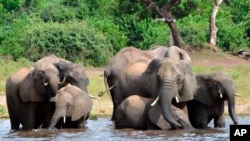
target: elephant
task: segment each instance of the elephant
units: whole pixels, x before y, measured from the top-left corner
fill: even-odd
[[[15,72],[7,79],[6,84],[6,96],[7,106],[10,118],[11,125],[11,129],[15,130],[20,129],[19,127],[22,123],[23,129],[28,130],[35,128],[37,128],[42,124],[44,126],[48,126],[51,117],[53,113],[50,109],[54,109],[53,108],[53,105],[50,105],[49,98],[55,96],[56,92],[58,88],[58,81],[60,80],[55,77],[58,73],[57,69],[53,70],[48,69],[41,71],[42,70],[37,70],[32,67],[28,67],[26,68],[22,68]],[[55,78],[54,80],[49,78]],[[45,109],[49,109],[48,111]]]
[[[59,89],[62,87],[66,86],[69,83],[78,87],[83,90],[83,91],[88,92],[87,87],[89,84],[89,79],[84,68],[81,64],[75,64],[67,60],[65,60],[61,58],[59,58],[52,54],[42,58],[43,59],[38,60],[34,65],[34,68],[40,69],[43,68],[47,68],[52,65],[54,67],[55,65],[55,68],[53,68],[58,70],[58,72],[57,76],[59,77],[60,81],[59,85]]]
[[[89,118],[90,113],[92,109],[93,104],[91,99],[87,93],[76,86],[70,85],[72,84],[68,84],[62,88],[58,91],[56,96],[51,98],[50,101],[55,102],[56,106],[56,109],[51,119],[50,126],[49,124],[49,129],[53,129],[60,118],[64,117],[65,123],[61,126],[64,128],[81,128],[85,127],[86,120]]]
[[[43,128],[47,127],[49,125],[50,119],[55,109],[55,104],[49,101],[51,97],[54,97],[59,89],[64,86],[68,83],[78,86],[83,90],[87,91],[87,86],[89,82],[88,78],[85,71],[83,67],[57,57],[54,55],[49,55],[37,61],[30,70],[23,74],[24,69],[20,70],[9,77],[6,82],[6,92],[7,104],[11,122],[11,129],[19,129],[20,123],[22,124],[24,130],[28,130],[40,127],[41,123]]]
[[[128,97],[127,97],[118,107],[115,113],[116,117],[115,123],[115,127],[118,129],[123,128],[132,128],[142,130],[156,130],[154,129],[166,130],[171,129],[171,125],[164,119],[162,115],[161,110],[159,103],[157,103],[153,106],[151,106],[151,102],[152,104],[154,100],[153,98],[148,98],[142,97],[138,95],[132,95]],[[193,129],[193,128],[188,118],[188,117],[184,111],[172,105],[171,106],[171,112],[175,120],[180,124],[182,129]]]
[[[228,108],[229,114],[234,124],[237,124],[238,122],[235,112],[235,97],[236,87],[232,79],[227,73],[219,71],[218,71],[207,74],[200,74],[196,76],[197,82],[197,90],[194,96],[193,100],[187,102],[189,117],[191,124],[196,128],[207,128],[209,122],[213,119],[214,119],[214,128],[220,128],[225,127],[224,108],[224,101],[228,100]]]
[[[179,60],[185,60],[191,63],[191,60],[189,56],[186,51],[176,46],[167,47],[163,46],[156,46],[148,50],[142,50],[132,47],[127,47],[123,49],[119,52],[117,54],[109,63],[104,71],[104,82],[107,89],[110,93],[113,102],[114,100],[114,89],[111,89],[115,86],[119,79],[121,71],[131,62],[135,60],[142,59],[146,59],[150,61],[151,60],[157,58],[166,58],[164,57],[173,58]],[[113,105],[113,109],[112,120],[114,119],[114,112],[116,108],[116,105]],[[100,93],[99,96],[103,94],[104,93]]]
[[[161,59],[153,59],[152,61],[144,60],[137,60],[127,65],[122,72],[119,80],[115,88],[114,103],[115,105],[119,106],[122,101],[131,95],[137,94],[143,97],[156,99],[158,96],[160,103],[160,105],[164,119],[171,124],[172,128],[178,128],[182,126],[174,120],[171,114],[171,104],[177,104],[176,107],[180,103],[185,106],[186,101],[192,100],[197,86],[196,79],[191,66],[187,61],[183,60],[177,60],[170,58],[163,58]],[[182,106],[178,108],[183,108]]]

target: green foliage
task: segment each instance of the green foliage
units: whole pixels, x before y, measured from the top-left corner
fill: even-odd
[[[77,18],[78,12],[76,8],[68,7],[61,5],[49,5],[48,7],[43,10],[42,11],[40,15],[41,19],[42,19],[46,22],[57,22],[61,23],[66,22],[71,20],[75,20],[73,19]],[[79,16],[78,18],[80,18]]]
[[[201,15],[192,14],[184,18],[179,20],[179,23],[177,23],[179,31],[180,31],[181,36],[186,43],[191,44],[198,44],[202,43],[207,42],[208,37],[209,33],[207,32],[200,32],[203,31],[207,31],[209,30],[208,19],[208,17],[205,21],[204,19],[205,18]]]
[[[9,55],[13,57],[11,58],[17,59],[23,56],[23,48],[20,43],[21,39],[23,36],[23,34],[27,27],[29,22],[26,16],[22,16],[18,19],[15,19],[12,24],[4,26],[5,27],[0,27],[0,39],[1,43],[0,48],[0,53],[7,56]]]
[[[102,32],[107,36],[107,41],[108,39],[111,43],[113,47],[114,48],[110,48],[110,52],[111,51],[115,53],[119,51],[124,47],[127,45],[127,41],[128,41],[127,37],[125,36],[123,32],[119,31],[119,26],[114,24],[113,20],[112,22],[112,17],[106,17],[105,19],[93,18],[89,18],[87,21],[89,26],[94,27],[92,28],[97,28],[98,30]]]
[[[0,54],[10,56],[15,59],[26,57],[36,61],[40,57],[47,54],[52,53],[71,60],[83,62],[88,65],[105,65],[106,60],[126,46],[133,46],[142,49],[147,49],[152,46],[157,45],[168,45],[170,31],[168,25],[163,22],[156,21],[155,13],[144,7],[141,3],[131,0],[55,0],[43,0],[37,1],[31,0],[0,0]],[[216,23],[218,30],[216,43],[218,47],[225,51],[233,51],[250,48],[250,12],[249,14],[250,6],[249,1],[245,0],[233,1],[228,5],[222,3],[218,12]],[[213,1],[195,0],[197,1],[187,0],[181,2],[178,6],[174,7],[172,13],[176,18],[176,24],[185,44],[202,45],[206,43],[209,37],[209,19],[212,11]],[[162,5],[169,1],[160,0],[156,3]],[[27,3],[28,7],[24,7]]]
[[[24,1],[25,0],[0,0],[0,3],[3,5],[4,9],[5,9],[10,12],[14,10],[16,10],[20,8]]]
[[[82,62],[86,65],[90,65],[99,66],[104,65],[107,61],[109,54],[109,49],[113,47],[110,42],[106,39],[105,35],[104,35],[93,28],[91,28],[84,22],[70,22],[65,24],[53,23],[35,25],[26,32],[25,36],[22,41],[22,44],[25,48],[24,56],[32,60],[33,61],[37,60],[42,57],[49,54],[54,54],[60,57],[73,61],[73,62],[78,61]]]

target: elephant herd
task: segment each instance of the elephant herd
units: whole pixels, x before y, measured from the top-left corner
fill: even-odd
[[[157,46],[148,50],[141,50],[131,47],[122,49],[109,63],[104,71],[104,78],[107,89],[109,91],[112,98],[113,106],[113,113],[111,118],[115,123],[116,128],[155,129],[172,129],[207,128],[210,121],[214,119],[214,127],[225,127],[224,108],[224,101],[228,100],[228,106],[229,114],[234,124],[238,123],[235,111],[235,95],[236,89],[232,79],[230,76],[223,72],[214,72],[210,74],[205,74],[195,75],[192,68],[192,62],[190,57],[186,51],[175,46],[167,47],[161,46]],[[101,96],[103,92],[98,95]]]
[[[31,67],[22,68],[11,75],[6,82],[6,99],[11,125],[11,129],[15,130],[21,128],[25,130],[30,130],[36,128],[47,128],[51,129],[56,128],[65,128],[63,127],[75,128],[84,127],[85,123],[89,116],[93,105],[88,92],[87,88],[89,81],[83,66],[79,64],[75,64],[69,61],[59,58],[54,55],[49,55],[39,60]]]
[[[235,111],[235,99],[236,87],[231,77],[223,72],[215,72],[208,74],[203,74],[195,75],[192,68],[192,62],[190,57],[186,51],[175,46],[166,47],[164,46],[157,46],[147,50],[142,50],[132,47],[126,47],[114,56],[104,70],[104,81],[107,91],[111,95],[113,106],[113,111],[111,119],[114,123],[116,128],[131,128],[144,130],[151,129],[158,129],[162,130],[173,129],[207,128],[210,121],[214,119],[214,127],[225,127],[224,108],[224,102],[227,101],[229,114],[234,124],[238,123]],[[54,55],[49,55],[37,61],[33,66],[22,68],[11,75],[6,82],[6,99],[11,125],[11,129],[15,130],[19,129],[30,130],[36,128],[46,128],[50,129],[59,128],[84,128],[92,109],[93,103],[91,97],[88,93],[88,89],[89,79],[83,66],[57,57]],[[98,95],[103,95],[104,91]]]

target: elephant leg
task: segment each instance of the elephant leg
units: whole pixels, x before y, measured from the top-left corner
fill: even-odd
[[[7,107],[8,105],[9,119],[10,117],[11,129],[12,129],[16,130],[19,129],[20,123],[20,118],[19,120],[17,116],[18,114],[17,113],[21,111],[18,111],[14,112],[14,107],[13,109],[11,105],[10,107],[8,103]]]
[[[34,127],[35,129],[40,128],[45,128],[49,126],[50,120],[53,114],[53,112],[49,109],[51,109],[50,102],[41,102],[36,106],[38,107],[34,110],[36,111],[35,116],[35,125]]]
[[[220,128],[225,127],[225,118],[223,113],[221,116],[217,117],[214,118],[214,127],[216,128]]]
[[[36,126],[34,125],[39,123],[35,123],[35,110],[37,106],[37,104],[35,103],[23,103],[23,108],[22,112],[23,124],[22,122],[23,126],[23,129],[26,130],[31,130]]]
[[[18,129],[19,129],[20,124],[20,120],[17,118],[16,118],[15,114],[11,111],[9,111],[10,122],[11,124],[11,129],[17,130]],[[19,112],[19,111],[18,110],[18,112]]]
[[[205,106],[201,105],[199,102],[193,101],[189,101],[188,104],[188,116],[191,123],[194,128],[207,128],[207,125],[209,121],[208,117],[209,117]]]

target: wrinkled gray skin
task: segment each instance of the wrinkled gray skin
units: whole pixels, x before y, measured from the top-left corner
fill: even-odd
[[[57,76],[58,72],[57,69],[52,69],[50,68],[41,70],[33,69],[33,67],[28,68],[23,68],[12,74],[8,79],[6,83],[6,97],[7,105],[11,123],[11,129],[20,129],[20,124],[22,125],[22,129],[26,130],[30,130],[34,128],[38,128],[42,123],[44,128],[49,125],[49,120],[53,114],[50,110],[46,112],[46,109],[52,109],[49,99],[55,95],[58,88],[58,82],[59,80]]]
[[[152,61],[144,60],[139,60],[132,62],[128,65],[124,69],[121,73],[121,77],[117,84],[115,88],[115,92],[114,99],[115,105],[119,105],[122,101],[131,95],[137,94],[143,97],[151,98],[155,98],[159,96],[160,105],[164,119],[170,123],[173,128],[177,128],[181,127],[179,123],[175,121],[171,114],[171,105],[173,100],[177,104],[176,97],[177,97],[179,102],[185,102],[193,99],[193,96],[196,89],[196,80],[191,67],[189,63],[185,61],[181,60],[177,60],[169,58],[165,58],[163,59],[153,59]]]
[[[208,123],[213,119],[214,119],[214,127],[216,128],[225,127],[224,108],[224,101],[228,100],[228,106],[229,114],[234,124],[237,124],[238,122],[235,112],[235,96],[236,88],[234,83],[231,77],[225,73],[223,72],[213,72],[215,73],[207,74],[201,74],[196,76],[198,87],[197,91],[192,101],[187,102],[187,104],[189,115],[190,122],[192,123],[193,127],[198,128],[207,128]],[[221,96],[219,95],[222,94]]]
[[[157,103],[152,108],[151,104],[153,103],[154,99],[150,98],[146,98],[136,95],[132,95],[125,99],[118,107],[115,113],[116,117],[115,125],[117,129],[122,128],[132,128],[142,130],[149,130],[156,129],[165,130],[170,129],[172,128],[170,124],[164,119],[162,115],[161,110],[159,103]],[[187,116],[184,111],[172,105],[171,106],[171,113],[173,117],[181,126],[180,128],[185,129],[193,129],[193,128]]]
[[[63,128],[81,128],[85,127],[86,120],[87,120],[92,109],[92,105],[93,105],[92,101],[89,96],[85,91],[83,91],[77,87],[70,84],[69,84],[64,87],[59,90],[58,89],[57,95],[49,100],[56,103],[56,109],[51,120],[50,124],[49,129],[53,129],[57,123],[60,118],[65,117],[66,117],[66,123],[63,124]]]
[[[163,58],[167,57],[172,58],[179,60],[185,60],[191,63],[191,60],[189,56],[186,51],[181,49],[176,46],[167,47],[163,46],[156,46],[148,50],[142,50],[132,47],[128,47],[123,49],[118,53],[116,55],[109,63],[104,71],[104,77],[106,88],[108,89],[110,88],[118,82],[120,75],[121,71],[131,62],[140,59],[145,59],[149,61],[156,58]],[[110,92],[113,103],[114,104],[114,89],[111,89]],[[110,119],[114,120],[114,113],[116,109],[117,105],[113,105],[113,111],[112,118]]]

